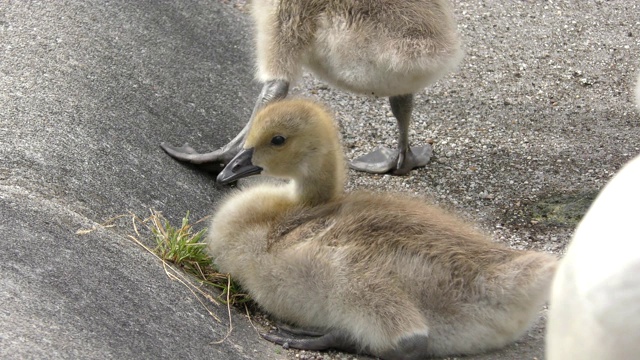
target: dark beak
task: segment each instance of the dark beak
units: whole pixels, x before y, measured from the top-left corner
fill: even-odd
[[[252,156],[255,149],[252,148],[248,149],[243,149],[231,160],[217,177],[217,183],[224,185],[242,178],[261,173],[263,169],[252,164]]]

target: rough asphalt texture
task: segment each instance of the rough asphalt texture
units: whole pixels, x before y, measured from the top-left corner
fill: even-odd
[[[244,2],[101,1],[3,2],[0,6],[0,233],[5,243],[0,255],[0,358],[193,358],[200,359],[355,358],[347,354],[286,351],[260,340],[244,314],[233,312],[233,332],[222,344],[213,344],[229,331],[225,306],[209,306],[221,320],[216,322],[185,287],[167,277],[160,263],[126,237],[132,230],[127,221],[83,235],[75,234],[119,214],[132,212],[144,217],[150,207],[161,211],[176,224],[189,209],[192,220],[206,216],[226,190],[215,185],[212,178],[173,161],[157,146],[161,140],[178,145],[187,140],[198,150],[215,149],[233,137],[247,119],[260,86],[252,81],[251,29]],[[455,210],[509,246],[563,253],[576,221],[567,209],[594,195],[625,162],[640,152],[640,117],[631,103],[640,56],[640,4],[634,1],[505,1],[453,1],[467,55],[459,70],[418,95],[412,137],[415,142],[433,140],[436,156],[430,165],[403,178],[350,173],[349,189],[366,188],[410,192]],[[306,75],[293,92],[328,103],[340,121],[347,156],[351,159],[381,144],[395,145],[395,123],[385,99],[366,98],[330,88]],[[496,352],[466,359],[543,359],[544,318],[518,343]]]

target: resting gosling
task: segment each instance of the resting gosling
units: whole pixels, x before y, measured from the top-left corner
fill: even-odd
[[[548,290],[556,265],[555,258],[547,254],[509,249],[490,240],[459,219],[421,201],[396,194],[357,192],[345,194],[344,187],[346,166],[334,120],[322,106],[305,100],[284,100],[269,105],[258,113],[248,133],[243,149],[217,177],[221,184],[259,173],[291,180],[286,184],[260,184],[229,196],[219,207],[209,227],[208,249],[220,271],[228,273],[244,287],[259,306],[279,320],[295,326],[298,333],[319,335],[303,339],[292,339],[276,334],[265,334],[266,339],[295,348],[317,350],[332,348],[349,352],[362,352],[386,359],[421,359],[426,356],[475,353],[504,346],[523,334],[547,298]]]
[[[636,157],[619,172],[605,187],[582,220],[564,257],[561,261],[553,283],[546,339],[546,357],[550,360],[579,359],[602,360],[626,360],[637,359],[640,355],[640,233],[638,229],[640,196],[640,157]]]
[[[357,0],[259,0],[251,3],[253,17],[256,27],[257,77],[264,85],[248,124],[233,140],[222,148],[209,153],[200,154],[188,145],[177,147],[161,144],[164,150],[174,158],[209,168],[212,163],[225,164],[240,150],[255,115],[263,106],[287,96],[290,84],[298,79],[304,67],[329,84],[355,93],[389,97],[392,112],[397,120],[399,132],[397,150],[380,148],[351,162],[352,168],[366,172],[404,174],[416,167],[426,166],[431,156],[431,145],[410,148],[408,135],[413,105],[413,95],[456,68],[463,56],[449,0],[393,0],[379,1]]]

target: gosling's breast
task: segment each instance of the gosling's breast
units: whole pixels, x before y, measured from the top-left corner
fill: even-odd
[[[449,39],[444,36],[433,36],[429,34],[419,34],[413,37],[403,37],[403,34],[382,28],[371,23],[350,24],[348,19],[341,17],[325,17],[320,19],[314,42],[304,60],[307,68],[320,78],[333,85],[355,93],[379,96],[389,96],[413,93],[429,85],[454,68],[459,62],[461,55],[457,38]]]

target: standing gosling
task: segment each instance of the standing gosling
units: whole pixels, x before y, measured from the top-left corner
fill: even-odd
[[[208,249],[220,271],[228,273],[243,286],[260,307],[278,319],[296,327],[298,333],[319,335],[302,339],[292,339],[275,334],[264,335],[265,339],[295,348],[314,350],[335,349],[350,352],[362,352],[386,359],[420,359],[431,355],[471,354],[501,347],[515,340],[524,333],[546,299],[556,264],[556,259],[547,254],[510,249],[491,241],[461,220],[421,201],[396,194],[365,192],[344,193],[346,167],[333,118],[319,105],[305,100],[284,100],[267,106],[258,113],[248,133],[243,149],[217,177],[221,184],[258,173],[291,180],[286,184],[261,184],[232,194],[220,205],[209,227]]]
[[[263,106],[287,96],[290,83],[298,80],[304,68],[332,85],[355,93],[389,97],[392,112],[397,120],[399,132],[397,149],[380,148],[353,161],[350,165],[353,169],[375,173],[405,174],[415,167],[426,166],[432,154],[430,145],[410,148],[408,135],[413,105],[413,95],[456,68],[463,56],[449,0],[261,0],[251,2],[252,14],[256,27],[257,77],[264,85],[248,124],[233,140],[222,148],[206,154],[200,154],[186,144],[182,147],[173,147],[166,144],[161,145],[168,154],[177,159],[208,167],[213,163],[225,164],[240,150],[255,115]]]

